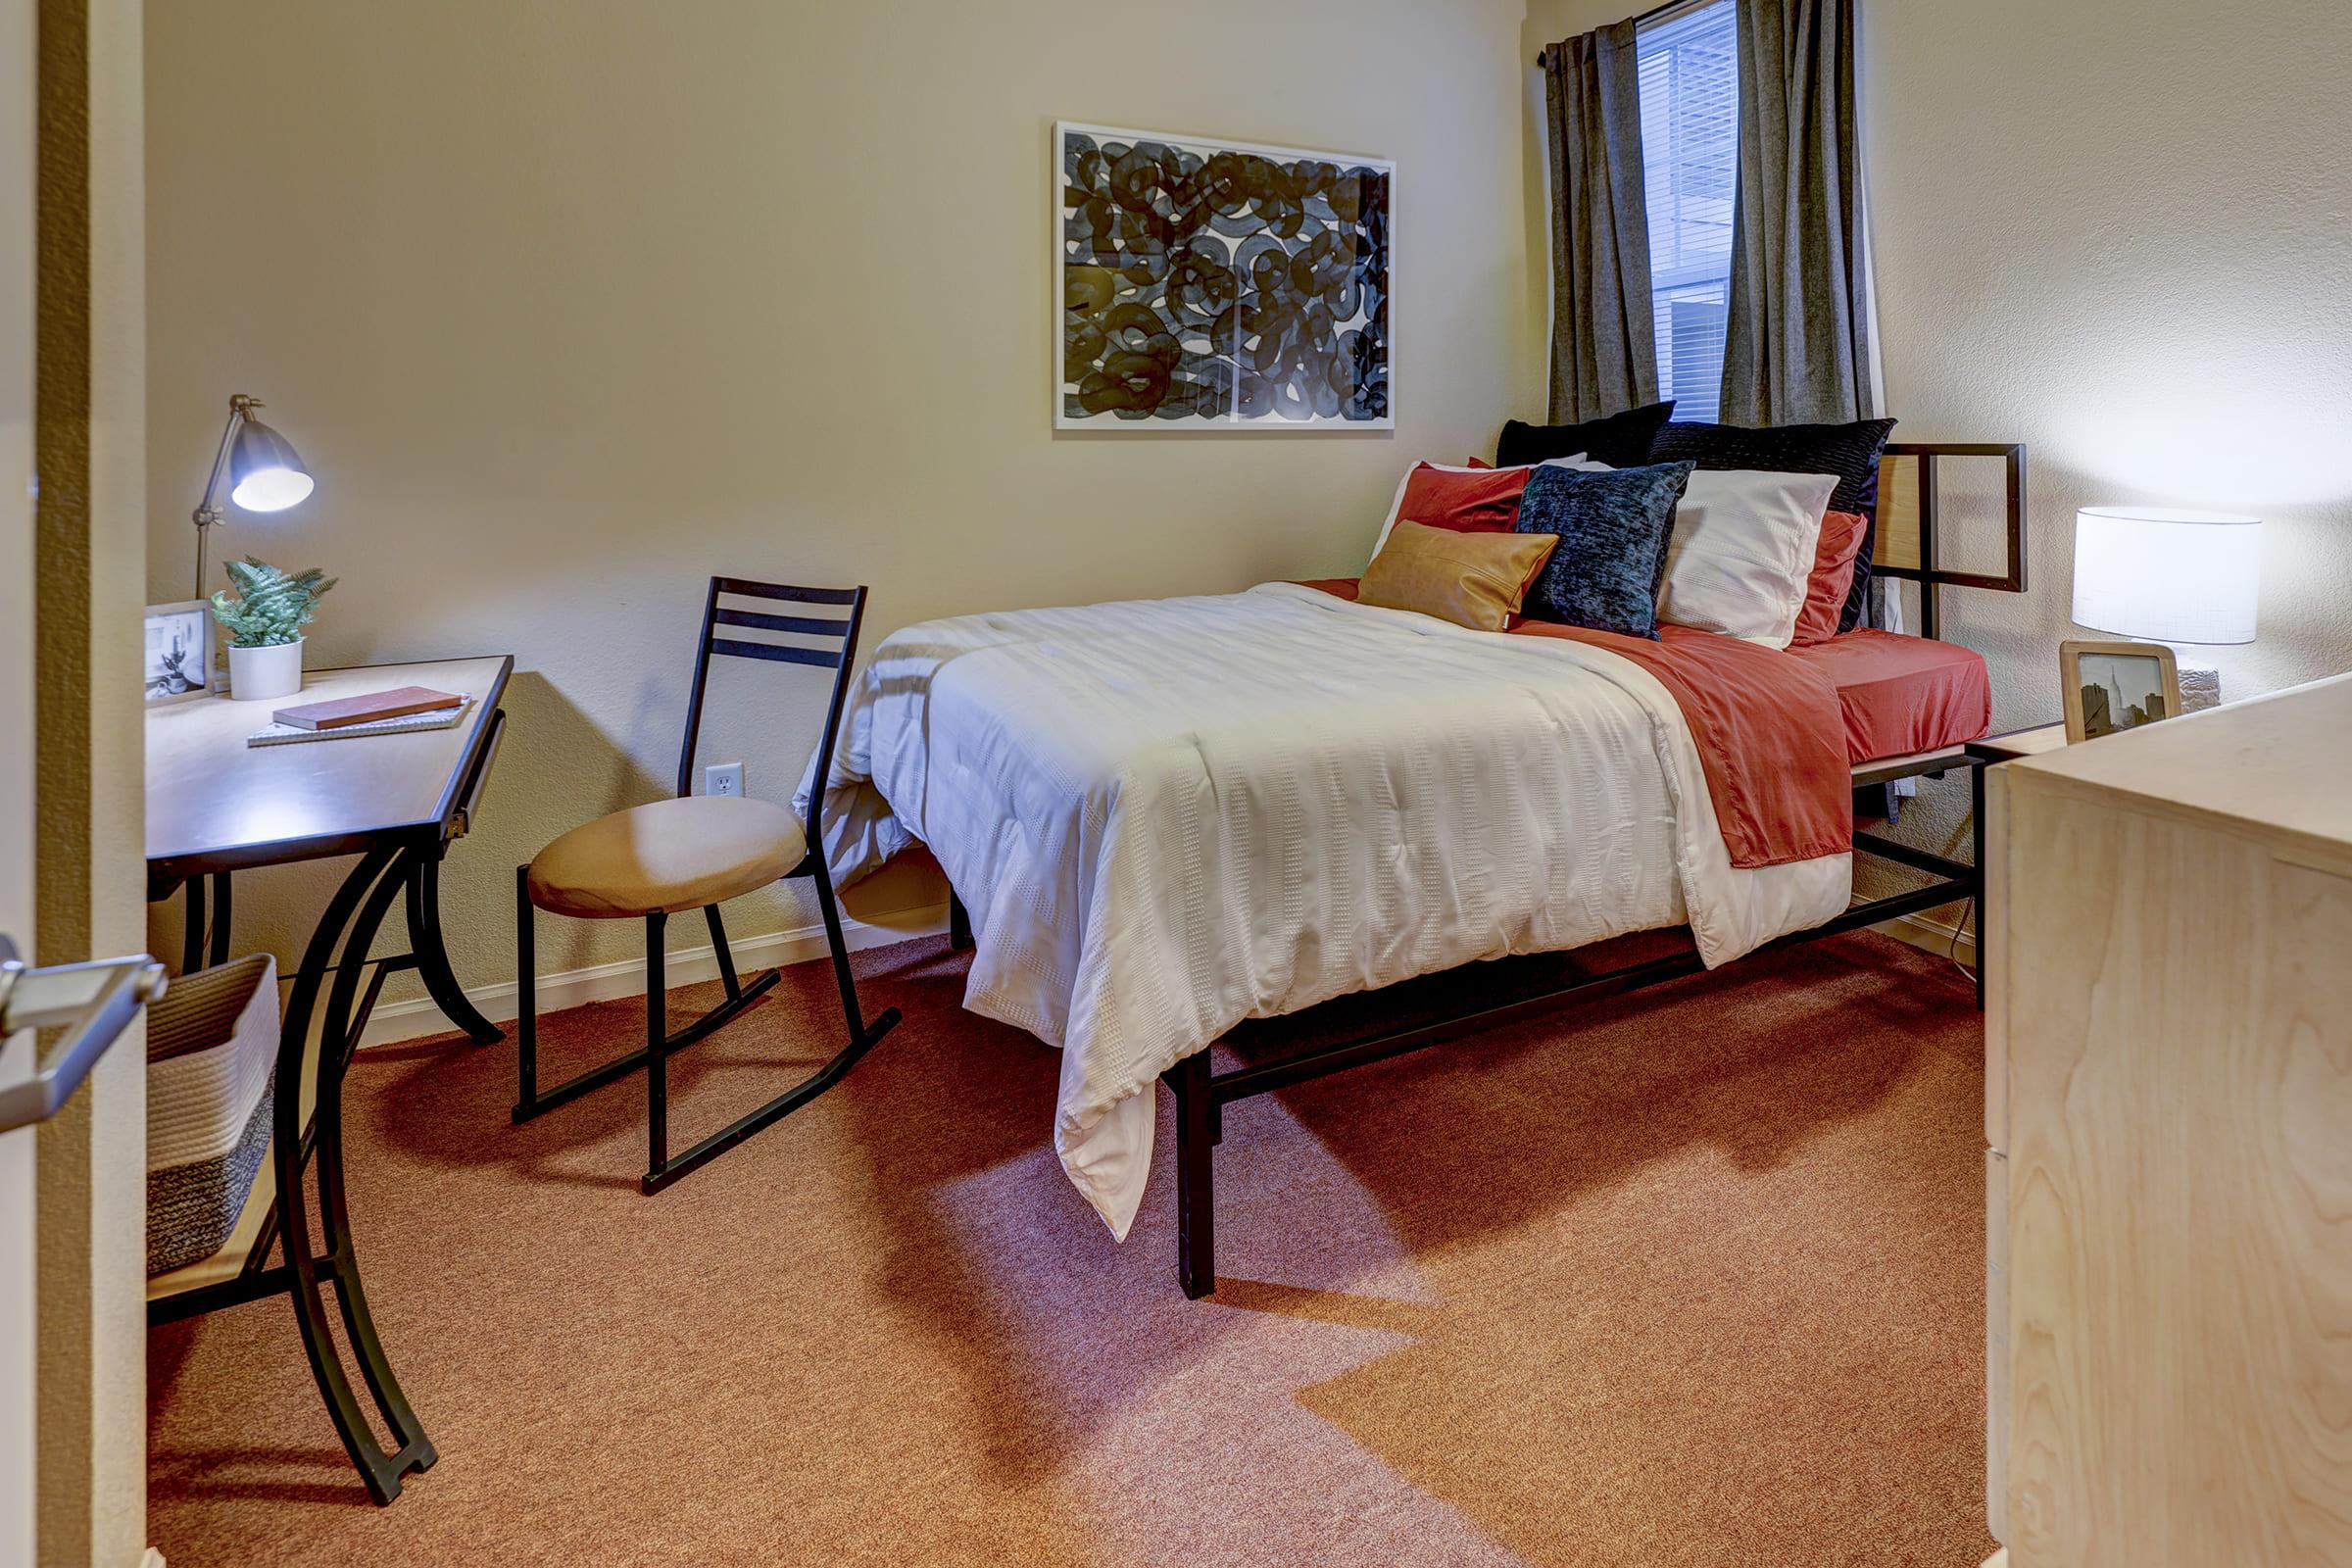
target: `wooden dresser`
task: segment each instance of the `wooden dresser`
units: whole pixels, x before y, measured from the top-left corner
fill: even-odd
[[[1991,1518],[2012,1568],[2258,1568],[2352,1564],[2352,677],[2342,677],[1996,767],[1989,782],[1987,1093]]]

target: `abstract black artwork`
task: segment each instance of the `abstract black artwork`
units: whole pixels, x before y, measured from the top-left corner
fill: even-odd
[[[1391,265],[1394,165],[1377,160],[1179,138],[1068,123],[1056,125],[1060,316],[1055,421],[1059,428],[1393,428]]]

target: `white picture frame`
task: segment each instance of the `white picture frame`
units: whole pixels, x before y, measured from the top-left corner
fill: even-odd
[[[1053,197],[1050,206],[1050,364],[1054,430],[1143,434],[1381,431],[1396,429],[1394,287],[1396,217],[1395,161],[1366,155],[1056,121],[1052,127]],[[1369,194],[1355,219],[1333,212],[1329,203],[1299,221],[1319,230],[1325,247],[1356,245],[1347,265],[1354,283],[1308,297],[1308,312],[1319,297],[1328,315],[1349,311],[1329,322],[1329,342],[1323,340],[1321,323],[1309,328],[1290,375],[1243,363],[1263,350],[1236,324],[1234,340],[1220,347],[1212,336],[1184,332],[1191,323],[1169,321],[1164,298],[1127,296],[1115,303],[1145,306],[1183,353],[1183,372],[1168,378],[1186,383],[1183,413],[1161,391],[1145,410],[1085,410],[1086,377],[1070,375],[1073,364],[1102,365],[1073,347],[1073,298],[1102,298],[1101,286],[1072,295],[1073,270],[1103,272],[1072,230],[1073,192],[1073,136],[1128,149],[1151,143],[1176,162],[1226,158],[1331,167],[1346,188]],[[1262,239],[1316,241],[1314,236],[1277,234],[1271,223],[1254,232],[1233,232],[1246,220],[1237,215],[1211,233],[1238,272],[1243,249]],[[1369,354],[1367,371],[1330,394],[1338,408],[1327,414],[1306,403],[1326,396],[1311,368]],[[1222,412],[1202,412],[1219,373],[1233,380]],[[1248,294],[1248,282],[1235,282],[1239,296]],[[1153,391],[1140,384],[1137,397]]]
[[[157,707],[194,700],[211,694],[215,662],[214,622],[210,601],[197,600],[145,607],[143,667],[146,706]]]

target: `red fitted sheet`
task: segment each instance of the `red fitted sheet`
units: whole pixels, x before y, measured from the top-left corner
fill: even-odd
[[[1991,708],[1988,672],[1981,655],[1949,643],[1871,629],[1858,629],[1811,646],[1789,648],[1787,655],[1803,661],[1835,685],[1842,712],[1849,762],[1856,764],[1939,749],[1982,737],[1989,731]]]

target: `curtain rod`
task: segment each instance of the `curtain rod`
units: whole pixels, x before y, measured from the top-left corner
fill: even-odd
[[[1697,9],[1715,0],[1665,0],[1659,4],[1628,20],[1638,28],[1665,20],[1676,14]],[[1539,52],[1536,63],[1539,68],[1544,66],[1549,53],[1559,45],[1553,44]]]

